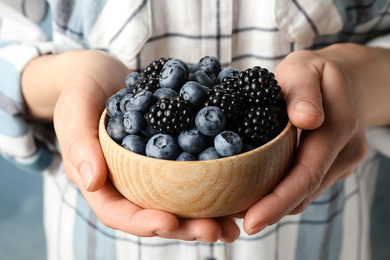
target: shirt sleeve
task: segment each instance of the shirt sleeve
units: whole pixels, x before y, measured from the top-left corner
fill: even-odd
[[[51,165],[53,158],[52,154],[45,142],[41,141],[34,132],[34,127],[26,122],[24,118],[25,112],[25,108],[20,86],[21,74],[25,66],[35,57],[46,54],[55,53],[55,45],[50,39],[50,33],[44,33],[50,31],[48,20],[50,13],[47,3],[43,1],[39,4],[21,6],[19,11],[16,6],[11,6],[13,2],[7,1],[6,5],[4,1],[0,1],[0,115],[0,152],[2,156],[25,170],[36,172],[41,172],[46,169]],[[27,14],[32,14],[29,18]]]

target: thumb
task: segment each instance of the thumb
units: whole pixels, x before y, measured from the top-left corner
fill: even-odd
[[[323,122],[325,117],[322,104],[321,83],[321,77],[320,70],[316,69],[321,65],[320,59],[312,52],[308,51],[299,51],[291,54],[282,61],[275,70],[276,75],[279,83],[282,87],[286,102],[289,118],[293,125],[304,130],[308,130],[318,128]]]
[[[65,169],[70,180],[81,188],[82,186],[88,191],[95,191],[102,187],[106,180],[107,172],[107,168],[98,138],[98,124],[101,113],[104,108],[104,101],[105,97],[96,97],[97,93],[83,92],[83,88],[70,88],[63,91],[56,105],[54,117],[54,123],[55,129],[61,148]]]
[[[76,51],[71,53],[73,58],[64,63],[61,63],[61,69],[60,78],[56,79],[61,89],[61,93],[55,107],[54,116],[54,126],[62,152],[65,170],[70,180],[80,188],[84,187],[87,191],[97,191],[104,185],[107,175],[107,166],[100,145],[98,137],[98,126],[100,117],[108,98],[114,93],[125,86],[125,79],[129,72],[126,66],[117,59],[106,53],[98,51]]]

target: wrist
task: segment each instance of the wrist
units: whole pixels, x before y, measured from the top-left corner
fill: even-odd
[[[60,93],[53,83],[53,67],[54,61],[57,57],[57,55],[46,55],[37,57],[29,62],[24,69],[21,76],[21,89],[25,104],[26,110],[26,118],[32,120],[47,121],[51,121],[55,105]]]
[[[348,93],[356,100],[357,107],[366,126],[373,126],[388,125],[390,122],[390,117],[387,112],[390,108],[390,102],[387,101],[390,96],[390,87],[388,86],[390,81],[390,62],[390,49],[373,48],[361,45],[346,43],[348,44],[336,44],[326,48],[317,51],[318,54],[326,60],[326,62],[331,63],[337,67],[347,83],[345,87],[349,89]]]

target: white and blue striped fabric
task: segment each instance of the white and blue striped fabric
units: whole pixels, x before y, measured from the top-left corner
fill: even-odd
[[[243,69],[257,65],[273,70],[282,59],[295,50],[321,48],[334,43],[345,42],[367,43],[390,48],[390,39],[386,36],[390,31],[390,0],[207,0],[191,1],[169,0],[0,0],[0,150],[2,155],[24,169],[43,173],[44,181],[45,228],[48,247],[48,259],[80,260],[107,259],[170,259],[216,259],[220,260],[243,259],[307,260],[320,259],[370,260],[369,213],[375,183],[378,150],[390,156],[389,129],[366,129],[371,150],[352,176],[338,182],[299,215],[285,217],[278,223],[253,236],[248,236],[242,231],[239,239],[230,245],[220,242],[212,244],[155,238],[140,238],[104,227],[88,206],[79,190],[67,178],[64,172],[57,144],[50,126],[32,124],[24,120],[24,106],[19,83],[23,68],[32,58],[46,54],[53,54],[75,49],[95,49],[105,51],[117,57],[132,70],[139,71],[151,61],[160,57],[175,57],[194,65],[204,55],[215,55],[223,65]]]

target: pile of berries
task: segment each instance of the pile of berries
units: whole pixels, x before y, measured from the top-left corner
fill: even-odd
[[[231,68],[221,69],[221,64],[215,57],[207,56],[201,59],[198,64],[190,65],[179,59],[170,59],[161,58],[150,63],[141,73],[135,72],[128,75],[125,82],[127,87],[122,89],[108,99],[106,106],[108,117],[106,128],[108,133],[113,140],[127,149],[133,152],[155,158],[182,161],[209,160],[231,156],[251,150],[268,142],[277,136],[285,127],[288,121],[284,99],[281,89],[272,72],[258,66],[242,71]]]

